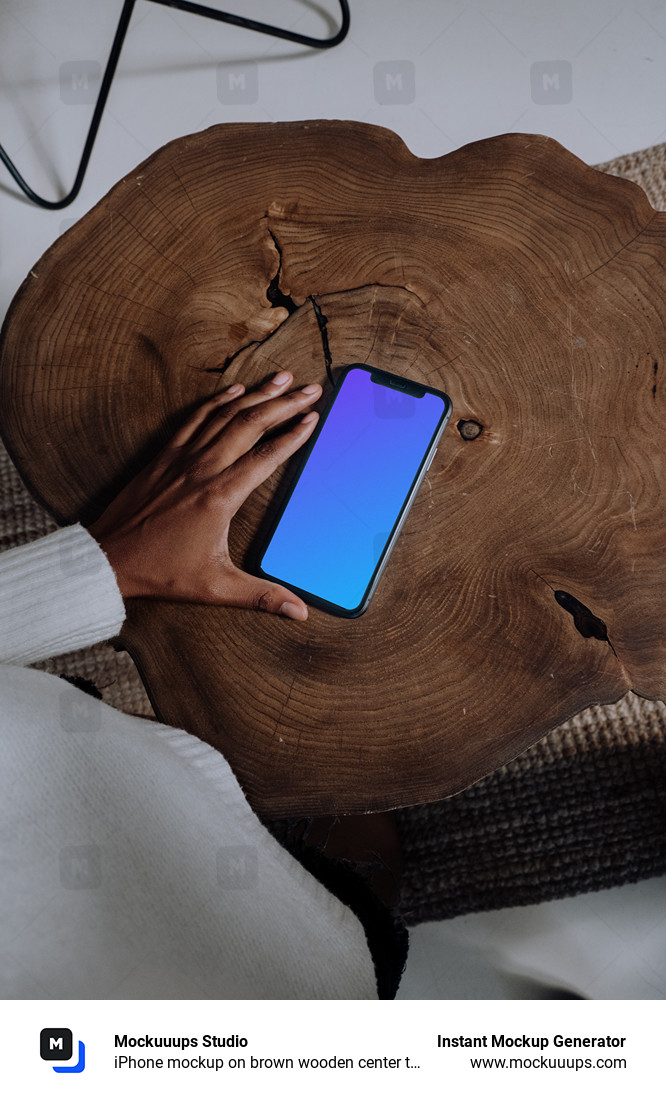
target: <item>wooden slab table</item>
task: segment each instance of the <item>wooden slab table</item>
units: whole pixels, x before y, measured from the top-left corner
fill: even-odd
[[[130,601],[121,639],[134,657],[160,718],[217,746],[229,760],[255,809],[268,816],[376,811],[445,797],[478,780],[589,704],[613,702],[630,689],[651,699],[666,699],[666,584],[662,562],[666,539],[665,354],[666,222],[636,185],[592,170],[547,137],[513,134],[475,143],[439,159],[419,160],[388,130],[356,123],[322,122],[218,126],[167,145],[137,168],[48,250],[20,287],[3,328],[0,367],[0,424],[8,448],[30,488],[62,522],[89,521],[205,397],[238,379],[250,387],[281,367],[326,386],[344,364],[364,361],[446,389],[453,399],[453,418],[372,604],[359,620],[339,619],[313,609],[304,625],[249,611],[142,600]],[[251,496],[232,528],[232,554],[242,560],[275,494],[282,472]]]

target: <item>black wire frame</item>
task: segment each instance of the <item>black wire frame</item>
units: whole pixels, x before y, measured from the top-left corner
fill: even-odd
[[[57,200],[47,200],[37,195],[24,179],[3,147],[0,144],[0,158],[19,187],[30,200],[41,207],[54,210],[63,209],[72,203],[79,193],[82,186],[122,48],[133,12],[137,0],[124,0],[123,6],[100,87],[79,165],[72,188],[64,198]],[[316,49],[326,49],[334,47],[343,41],[349,31],[350,17],[348,0],[338,0],[341,11],[341,27],[335,34],[327,38],[314,38],[240,16],[215,10],[208,6],[184,0],[147,0],[152,3],[202,16]]]

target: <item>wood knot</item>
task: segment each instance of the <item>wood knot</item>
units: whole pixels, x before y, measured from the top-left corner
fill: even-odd
[[[457,428],[464,441],[471,441],[477,438],[483,430],[483,426],[474,420],[460,420],[457,425]]]

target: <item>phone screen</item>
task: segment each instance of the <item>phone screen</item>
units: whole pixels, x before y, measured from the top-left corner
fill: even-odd
[[[444,428],[451,406],[447,395],[361,364],[347,368],[326,416],[320,422],[312,446],[259,564],[262,573],[343,614],[354,615],[364,610],[371,590],[418,486],[420,478]]]

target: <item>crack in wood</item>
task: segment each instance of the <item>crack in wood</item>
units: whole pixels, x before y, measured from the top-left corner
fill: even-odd
[[[331,384],[334,384],[334,379],[332,375],[332,355],[331,355],[327,329],[328,319],[322,310],[314,295],[309,295],[308,299],[312,304],[321,337],[324,357],[327,375]]]
[[[615,657],[619,660],[617,653],[608,635],[607,627],[604,621],[593,613],[590,609],[574,596],[564,590],[555,589],[540,573],[533,569],[531,571],[545,584],[551,589],[557,603],[572,616],[575,627],[583,638],[593,638],[607,643]]]
[[[657,211],[653,211],[652,215],[644,226],[628,241],[624,244],[614,253],[600,264],[593,269],[574,281],[576,283],[580,282],[596,274],[603,268],[615,260],[636,242],[641,235],[650,227],[658,215]]]
[[[283,260],[281,247],[273,231],[268,226],[267,228],[279,258],[278,268],[267,289],[266,296],[272,308],[276,308],[281,307],[286,309],[290,315],[298,309],[297,305],[293,300],[290,295],[285,294],[279,286],[282,269],[282,264]]]
[[[263,342],[255,339],[238,348],[232,353],[226,357],[224,363],[217,367],[201,368],[204,373],[210,373],[223,374],[229,367],[238,355],[250,348],[254,346],[257,346]]]
[[[588,607],[571,594],[563,590],[553,590],[556,602],[573,617],[574,625],[583,638],[593,638],[607,643],[617,658],[617,654],[609,638],[605,622],[594,614]]]

